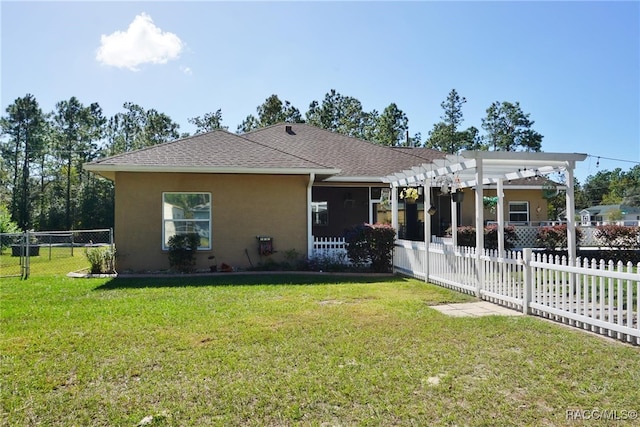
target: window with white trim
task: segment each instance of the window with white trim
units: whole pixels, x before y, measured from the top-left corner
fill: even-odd
[[[509,222],[529,222],[529,202],[523,201],[519,201],[517,202],[509,202],[508,206],[509,210]]]
[[[312,219],[312,224],[315,226],[324,226],[328,225],[328,201],[317,201],[311,203]]]
[[[204,250],[211,249],[211,193],[183,192],[165,192],[163,195],[163,249],[168,251],[168,241],[173,235],[180,234],[197,233],[200,237],[199,250]]]

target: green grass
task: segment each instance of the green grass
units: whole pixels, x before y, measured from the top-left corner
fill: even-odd
[[[154,426],[251,425],[567,425],[567,409],[639,410],[640,349],[530,317],[453,318],[442,315],[428,306],[448,302],[471,301],[470,297],[410,279],[280,274],[143,279],[71,279],[64,277],[1,280],[1,425],[76,425],[133,426],[151,414]]]
[[[30,267],[30,276],[34,276],[65,275],[70,272],[79,270],[91,267],[85,255],[85,247],[77,247],[73,248],[73,256],[70,247],[50,247],[44,245],[40,247],[40,255],[29,257]],[[20,257],[11,257],[11,248],[6,248],[0,255],[0,277],[13,276],[21,276]]]

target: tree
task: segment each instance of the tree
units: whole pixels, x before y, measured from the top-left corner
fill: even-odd
[[[3,136],[9,136],[8,140],[2,143],[2,156],[12,171],[11,182],[11,216],[21,229],[28,229],[32,227],[31,216],[31,166],[41,155],[44,148],[44,138],[46,126],[46,119],[34,96],[28,93],[25,97],[16,99],[13,104],[9,105],[6,109],[7,116],[1,117],[0,122]]]
[[[198,116],[188,119],[188,122],[196,126],[195,134],[198,134],[212,131],[218,129],[222,129],[226,130],[229,128],[226,126],[222,126],[222,116],[221,109],[219,109],[214,113],[207,113],[202,117]]]
[[[314,100],[310,104],[309,109],[306,114],[307,123],[328,130],[340,133],[349,136],[365,139],[371,134],[371,123],[376,114],[364,113],[361,102],[352,97],[344,96],[333,89],[326,94],[324,100],[320,103]]]
[[[629,171],[626,175],[629,180],[629,185],[624,189],[623,199],[622,203],[629,206],[633,206],[640,207],[640,165],[637,165],[632,168]]]
[[[411,141],[406,141],[405,136],[408,129],[408,119],[406,115],[395,103],[391,103],[376,120],[377,124],[376,129],[375,136],[372,141],[382,145],[393,146],[400,146],[409,144]]]
[[[433,128],[429,133],[429,137],[425,143],[426,147],[438,150],[452,154],[458,153],[462,150],[475,150],[484,149],[478,129],[473,126],[463,131],[459,130],[460,126],[463,121],[462,106],[467,102],[465,98],[460,96],[455,89],[452,89],[448,95],[446,100],[440,104],[444,112],[441,117],[441,121],[435,124]]]
[[[238,133],[245,133],[255,129],[264,127],[283,122],[292,123],[303,123],[304,121],[298,109],[292,106],[290,102],[285,100],[284,103],[279,99],[277,95],[274,94],[266,99],[264,103],[257,107],[258,118],[250,114],[237,129]]]
[[[486,110],[487,116],[482,121],[482,126],[486,133],[485,139],[487,144],[495,151],[530,151],[539,152],[541,149],[541,143],[543,136],[530,128],[535,122],[528,119],[530,115],[523,112],[518,102],[514,104],[509,102],[495,102]]]
[[[106,132],[108,143],[108,154],[113,155],[138,149],[174,140],[181,136],[178,131],[179,125],[173,121],[169,116],[154,109],[146,110],[142,107],[127,101],[123,106],[126,111],[122,113],[118,113],[109,119]]]
[[[78,190],[82,185],[82,164],[93,159],[97,148],[96,141],[102,137],[106,120],[103,116],[100,106],[95,102],[86,108],[76,97],[72,97],[67,101],[57,102],[53,120],[56,128],[56,137],[55,150],[56,156],[64,166],[66,178],[65,205],[65,229],[74,229],[74,217],[75,205],[74,201],[78,201]]]

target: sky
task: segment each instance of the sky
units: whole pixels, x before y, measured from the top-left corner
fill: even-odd
[[[534,123],[533,128],[543,135],[542,151],[584,153],[590,156],[575,167],[580,182],[602,170],[628,169],[640,163],[640,1],[612,2],[488,1],[337,2],[242,2],[195,1],[191,2],[64,2],[0,1],[1,44],[0,95],[2,114],[15,99],[32,93],[45,113],[53,111],[57,102],[76,96],[85,106],[97,101],[107,117],[123,111],[125,101],[168,114],[184,133],[196,130],[187,119],[221,109],[223,122],[232,131],[272,94],[290,102],[304,114],[313,100],[321,101],[331,89],[360,100],[365,111],[382,110],[393,102],[407,115],[411,135],[419,131],[424,139],[443,114],[440,104],[454,88],[465,99],[462,127],[478,127],[492,102],[517,102]]]

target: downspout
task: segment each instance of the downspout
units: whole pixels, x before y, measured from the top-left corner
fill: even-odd
[[[315,174],[310,172],[309,178],[309,182],[307,188],[307,239],[308,243],[307,252],[307,257],[310,258],[313,256],[314,242],[314,238],[312,232],[312,189],[315,179]]]

